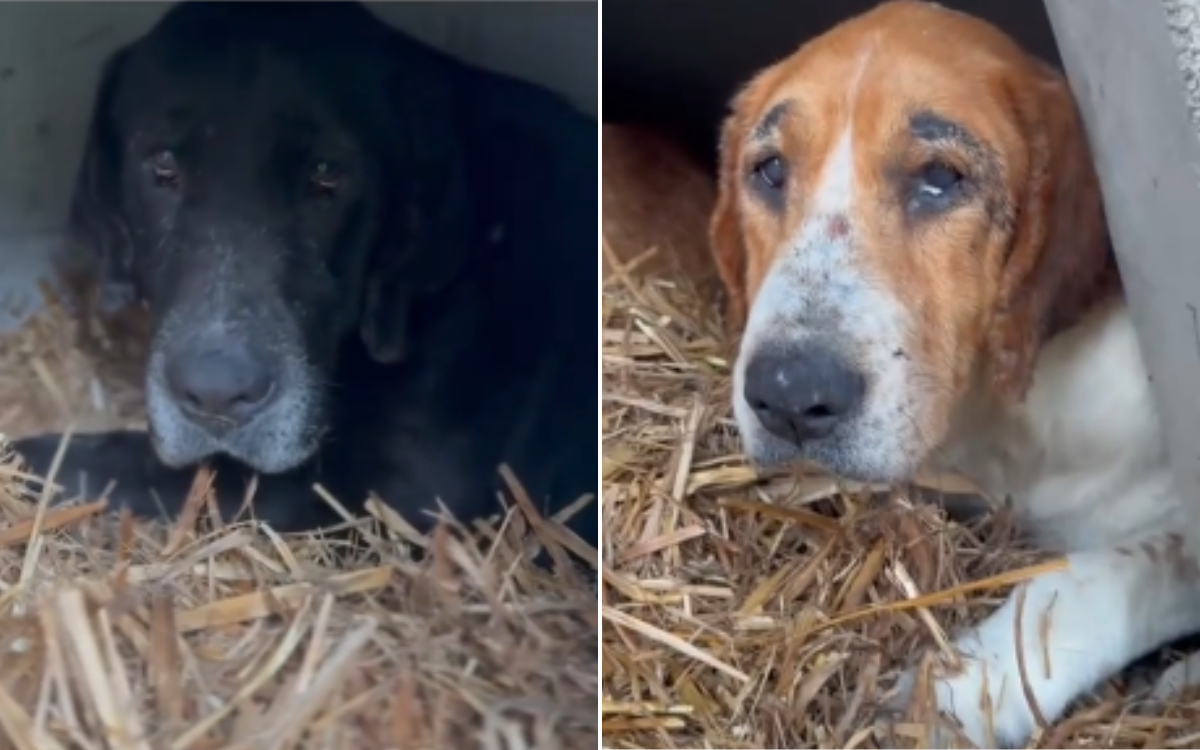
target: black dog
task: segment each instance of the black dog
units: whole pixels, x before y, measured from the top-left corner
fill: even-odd
[[[178,513],[197,464],[208,460],[218,472],[218,502],[226,519],[241,507],[251,472],[260,473],[254,513],[282,530],[308,529],[334,519],[311,486],[319,481],[343,502],[358,508],[371,490],[416,523],[441,501],[462,519],[498,511],[499,465],[508,464],[533,499],[548,513],[597,490],[598,420],[596,327],[597,123],[545,90],[462,63],[396,31],[355,3],[181,3],[144,37],[113,55],[103,73],[70,220],[81,241],[98,251],[102,282],[145,302],[155,328],[145,380],[150,430],[74,437],[58,478],[70,495],[116,481],[111,500],[144,516]],[[61,438],[47,434],[14,444],[35,471],[46,472]],[[571,523],[578,534],[594,543],[598,514],[591,504]]]

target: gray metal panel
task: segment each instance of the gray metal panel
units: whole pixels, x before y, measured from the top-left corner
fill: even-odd
[[[1143,0],[1045,0],[1061,56],[1085,117],[1102,182],[1108,217],[1128,297],[1154,384],[1176,472],[1186,494],[1200,492],[1200,141],[1189,120],[1183,80],[1162,3]]]

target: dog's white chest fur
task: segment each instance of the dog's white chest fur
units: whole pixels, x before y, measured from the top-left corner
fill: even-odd
[[[980,398],[967,400],[938,463],[972,479],[996,500],[1010,499],[1025,531],[1047,548],[1067,552],[1091,550],[1124,543],[1180,522],[1185,509],[1174,491],[1151,382],[1143,364],[1137,337],[1126,304],[1117,302],[1096,310],[1086,321],[1050,341],[1040,356],[1031,388],[1023,404],[1008,406]]]

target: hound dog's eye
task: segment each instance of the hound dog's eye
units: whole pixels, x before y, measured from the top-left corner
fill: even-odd
[[[755,163],[752,172],[754,178],[764,186],[773,190],[782,189],[786,184],[788,173],[787,164],[782,158],[776,155],[772,155]]]
[[[939,196],[954,189],[963,179],[963,175],[955,168],[945,164],[936,162],[926,166],[922,171],[920,189],[924,194],[932,196]]]
[[[927,164],[917,171],[914,177],[913,190],[909,204],[914,210],[937,211],[951,207],[961,193],[966,178],[962,171],[951,165],[941,161],[935,161]]]
[[[332,162],[322,160],[315,165],[310,176],[310,180],[314,193],[321,197],[328,197],[335,194],[342,181],[344,174],[340,167]]]
[[[159,150],[152,155],[151,162],[155,182],[158,187],[173,188],[178,186],[179,178],[177,161],[172,151],[168,150]]]

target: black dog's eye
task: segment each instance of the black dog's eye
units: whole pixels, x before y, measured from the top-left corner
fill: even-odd
[[[316,164],[310,176],[310,180],[314,191],[318,196],[326,197],[335,194],[343,179],[343,172],[335,163],[323,161]]]
[[[151,160],[155,181],[158,186],[172,188],[178,185],[178,166],[174,154],[169,150],[159,150],[152,155]]]
[[[752,171],[754,176],[765,186],[775,190],[783,188],[787,181],[788,173],[786,162],[780,156],[770,156],[756,163]]]

